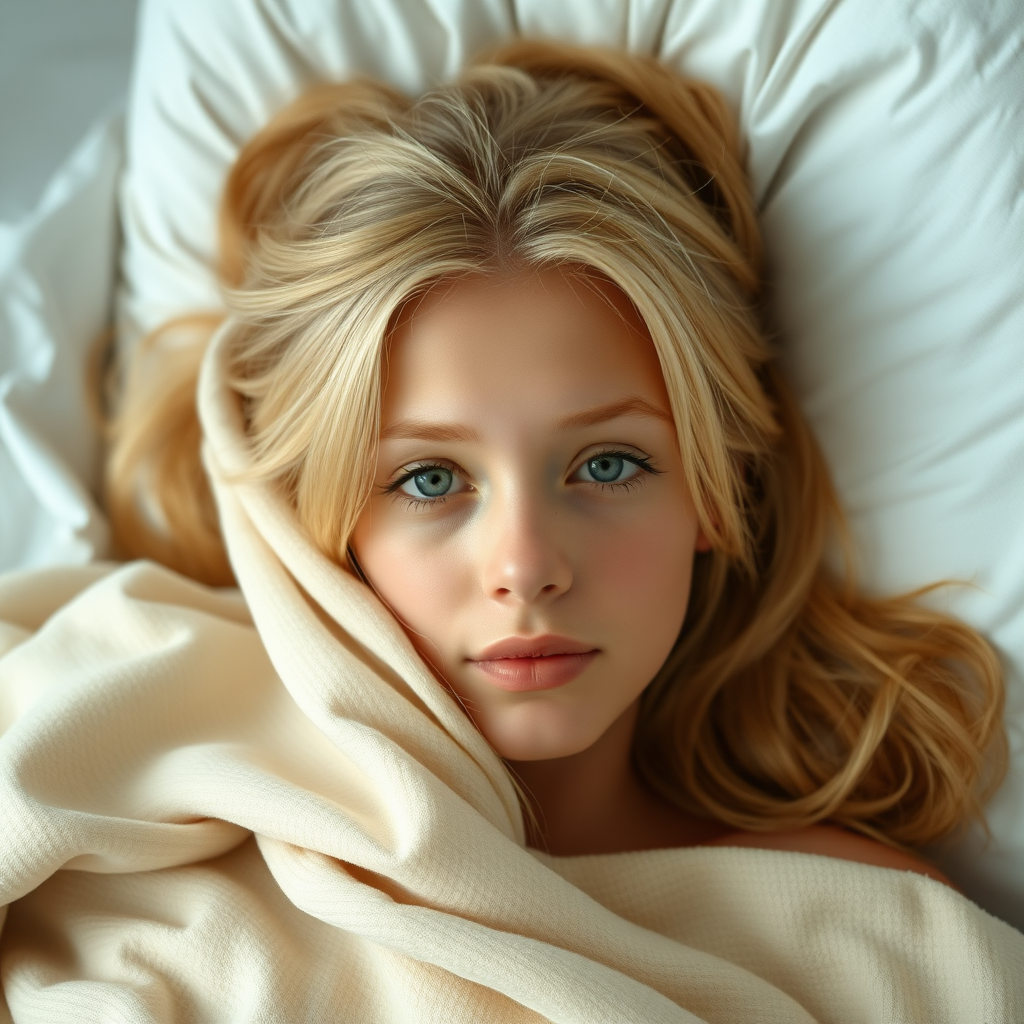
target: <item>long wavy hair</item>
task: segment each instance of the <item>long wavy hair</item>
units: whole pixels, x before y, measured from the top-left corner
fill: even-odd
[[[750,830],[796,827],[827,819],[896,844],[920,846],[974,819],[1004,771],[1003,686],[998,660],[978,633],[917,603],[918,594],[882,600],[858,594],[849,557],[844,571],[830,569],[824,556],[829,540],[845,543],[842,517],[821,455],[778,370],[761,322],[760,238],[736,129],[721,96],[705,84],[678,77],[650,58],[521,41],[486,56],[457,79],[414,100],[367,79],[316,87],[282,112],[243,149],[228,178],[220,222],[222,280],[230,318],[230,383],[243,396],[256,475],[287,490],[303,528],[324,553],[349,567],[347,542],[371,486],[379,425],[383,349],[401,306],[445,278],[556,265],[612,280],[637,307],[657,348],[676,424],[682,461],[711,551],[697,556],[690,610],[673,651],[645,694],[633,746],[635,762],[649,786],[680,808]],[[195,378],[212,323],[200,318],[171,325],[146,341],[131,366],[108,465],[106,499],[124,554],[149,556],[209,584],[233,582],[211,495],[200,463]]]

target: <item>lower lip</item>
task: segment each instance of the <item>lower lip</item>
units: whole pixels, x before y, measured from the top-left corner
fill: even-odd
[[[580,675],[597,655],[597,650],[585,653],[554,655],[539,657],[508,658],[471,662],[478,668],[500,689],[510,692],[523,692],[553,689],[567,684]]]

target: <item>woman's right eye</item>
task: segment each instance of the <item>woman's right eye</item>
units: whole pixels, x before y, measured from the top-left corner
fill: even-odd
[[[441,466],[433,466],[422,469],[407,479],[400,487],[401,492],[415,498],[437,498],[446,495],[452,488],[454,481],[454,474],[451,469]]]
[[[462,476],[454,467],[441,464],[422,464],[407,471],[384,489],[388,493],[399,493],[412,504],[436,504],[455,494],[467,489],[467,485]]]

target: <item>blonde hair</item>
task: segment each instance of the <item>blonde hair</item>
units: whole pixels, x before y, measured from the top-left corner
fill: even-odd
[[[634,745],[634,759],[650,786],[678,806],[747,829],[794,827],[828,819],[898,844],[925,844],[977,816],[1006,764],[1000,667],[990,647],[968,627],[917,604],[914,595],[879,601],[858,594],[850,573],[830,573],[823,556],[830,537],[843,538],[842,520],[821,455],[780,376],[759,321],[760,239],[735,127],[720,96],[706,85],[677,77],[650,58],[522,41],[502,49],[415,101],[370,80],[319,86],[284,111],[245,147],[228,179],[221,219],[222,274],[232,318],[228,340],[232,386],[244,397],[256,473],[288,491],[304,530],[327,555],[347,565],[347,543],[372,481],[380,407],[382,352],[402,305],[446,277],[556,265],[610,278],[637,307],[657,348],[678,431],[682,460],[712,552],[697,556],[690,613],[669,659],[645,693]],[[133,366],[109,464],[108,507],[126,553],[148,555],[210,584],[232,580],[200,460],[193,386],[209,325],[199,324],[199,339],[173,345],[159,332]]]

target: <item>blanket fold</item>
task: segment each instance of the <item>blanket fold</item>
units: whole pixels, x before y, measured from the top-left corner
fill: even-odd
[[[0,586],[0,905],[10,905],[0,939],[0,984],[13,1021],[390,1021],[745,1022],[1011,1021],[1024,1019],[1024,937],[950,889],[921,876],[809,855],[745,849],[698,848],[583,858],[552,858],[527,849],[515,790],[502,763],[417,656],[403,632],[365,586],[321,555],[302,537],[287,503],[269,486],[240,483],[247,453],[236,396],[225,386],[219,341],[214,339],[199,389],[208,463],[241,593],[212,591],[147,562],[7,576]]]

